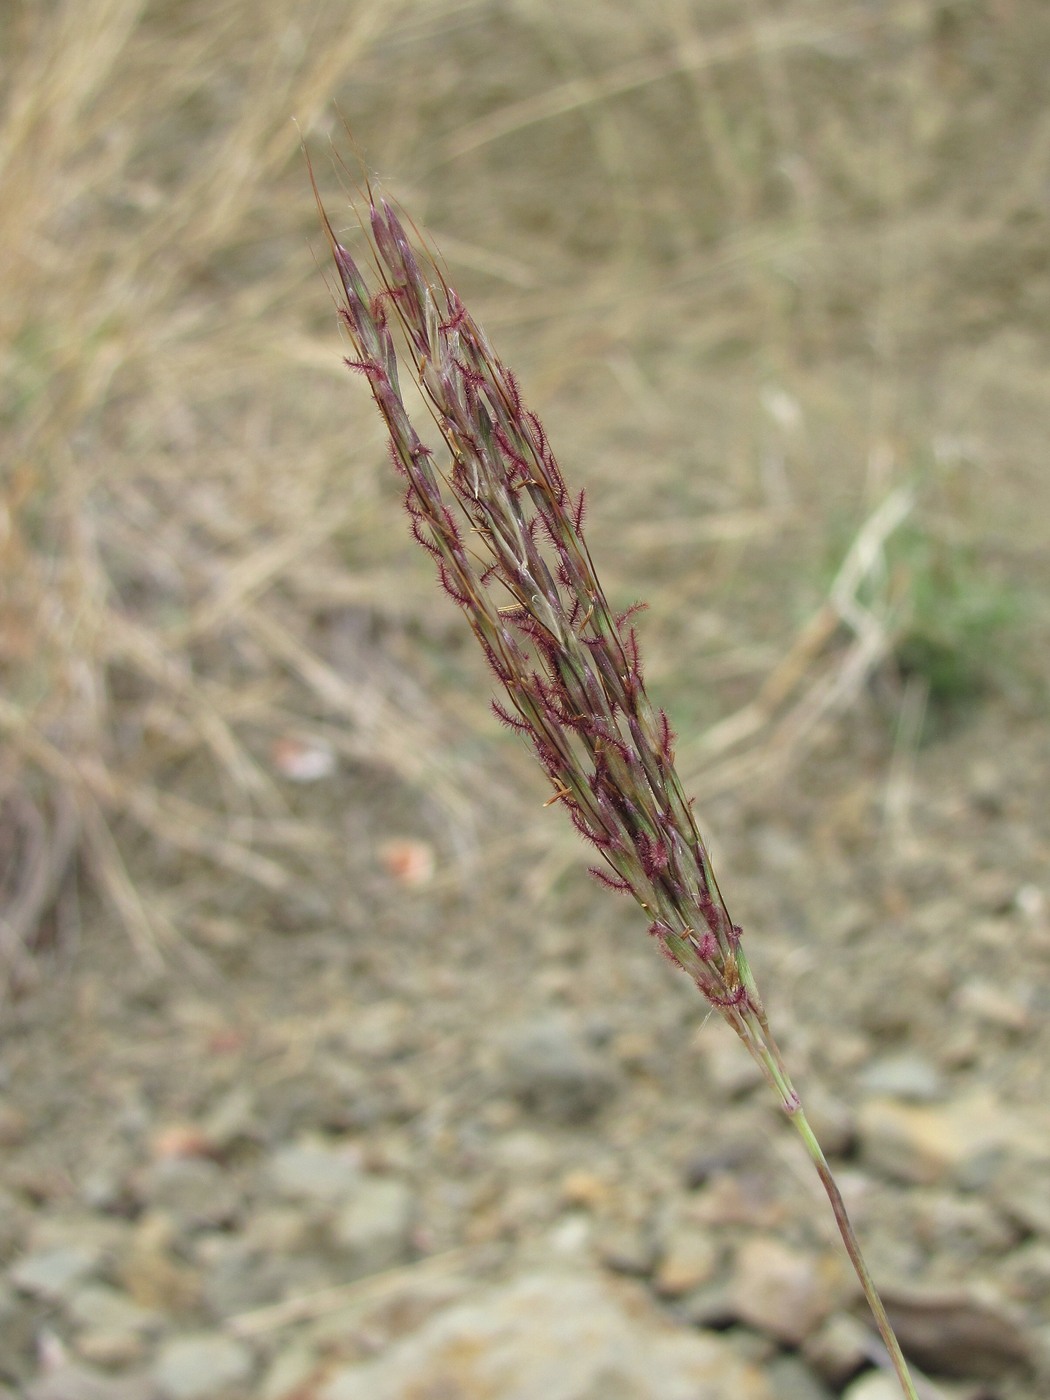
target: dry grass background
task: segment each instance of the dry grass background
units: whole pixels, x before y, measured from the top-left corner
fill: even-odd
[[[910,574],[888,564],[887,542],[907,516],[953,548],[972,543],[1009,580],[1036,568],[1045,536],[1046,176],[1050,123],[1042,98],[1050,17],[1038,0],[898,0],[885,4],[493,0],[107,1],[11,4],[1,17],[0,266],[2,483],[0,503],[2,960],[18,986],[40,974],[30,950],[69,946],[97,894],[147,960],[185,955],[226,917],[265,925],[345,907],[349,842],[383,826],[390,802],[415,813],[452,858],[450,881],[523,850],[546,886],[578,852],[539,810],[540,789],[487,713],[480,667],[404,532],[376,423],[341,364],[333,311],[314,260],[321,249],[299,144],[302,131],[336,200],[328,143],[347,149],[335,111],[344,111],[369,162],[444,251],[453,277],[521,379],[572,477],[591,488],[591,540],[614,597],[651,601],[645,633],[652,690],[670,705],[698,792],[768,791],[830,715],[857,702],[908,626]],[[350,776],[342,785],[289,785],[275,757],[287,743],[332,749]]]

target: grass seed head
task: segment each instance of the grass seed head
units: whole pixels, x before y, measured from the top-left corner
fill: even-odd
[[[419,236],[411,237],[396,210],[370,194],[365,228],[378,285],[370,286],[361,266],[337,238],[321,210],[343,293],[340,313],[354,349],[346,364],[365,378],[389,433],[394,466],[408,480],[404,500],[413,537],[435,561],[440,588],[462,609],[505,695],[492,703],[500,722],[528,739],[554,791],[549,805],[563,805],[579,834],[598,851],[605,865],[592,871],[603,885],[634,897],[650,919],[650,931],[670,959],[692,976],[711,1004],[727,1014],[760,1009],[752,985],[738,967],[739,934],[725,909],[709,859],[675,770],[671,722],[648,698],[634,618],[642,603],[616,615],[607,602],[584,539],[586,496],[570,492],[540,419],[525,406],[519,387]],[[399,384],[399,358],[421,387],[448,454],[440,467],[412,424]]]

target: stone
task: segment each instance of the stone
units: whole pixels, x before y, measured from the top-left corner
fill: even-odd
[[[224,1395],[230,1388],[247,1381],[253,1369],[251,1353],[242,1343],[221,1334],[199,1333],[171,1339],[160,1348],[152,1370],[152,1377],[165,1400],[207,1400]]]
[[[835,1312],[827,1318],[817,1331],[807,1338],[803,1347],[803,1354],[815,1372],[837,1390],[860,1371],[871,1358],[872,1333],[859,1319],[846,1312]]]
[[[57,1301],[69,1295],[76,1286],[98,1266],[102,1251],[88,1246],[71,1244],[42,1250],[26,1255],[10,1269],[10,1280],[22,1292],[51,1301]]]
[[[78,1333],[74,1344],[77,1355],[85,1361],[107,1369],[124,1369],[143,1360],[147,1352],[146,1344],[142,1336],[133,1332],[101,1328],[89,1328]]]
[[[262,1136],[256,1095],[246,1086],[237,1085],[225,1094],[211,1109],[202,1125],[206,1137],[215,1153],[224,1154],[240,1143],[255,1140]]]
[[[391,1267],[405,1260],[408,1255],[415,1212],[415,1196],[405,1183],[393,1177],[361,1176],[356,1183],[352,1195],[336,1216],[333,1227],[334,1242],[346,1257],[354,1274],[365,1275]]]
[[[67,1312],[71,1321],[77,1326],[135,1333],[149,1333],[158,1329],[162,1322],[160,1314],[137,1303],[126,1293],[101,1283],[89,1283],[79,1288],[69,1301]]]
[[[301,1341],[282,1348],[267,1370],[259,1390],[259,1400],[296,1400],[308,1393],[307,1383],[321,1367],[321,1354],[318,1348],[306,1342]]]
[[[191,1308],[198,1302],[200,1293],[200,1278],[197,1272],[177,1257],[174,1250],[176,1230],[170,1218],[160,1213],[147,1213],[138,1222],[130,1245],[121,1262],[118,1272],[119,1280],[132,1300],[144,1308],[176,1313]]]
[[[613,1098],[619,1086],[619,1076],[613,1064],[589,1045],[571,1018],[561,1013],[550,1013],[515,1028],[503,1038],[503,1074],[508,1092],[530,1111],[549,1121],[569,1125],[587,1121]]]
[[[138,1182],[138,1195],[150,1208],[170,1215],[181,1230],[226,1226],[236,1218],[240,1202],[240,1193],[228,1174],[214,1162],[200,1157],[173,1155],[161,1158],[143,1172]]]
[[[991,1196],[1006,1216],[1027,1232],[1050,1240],[1050,1158],[1043,1156],[1011,1155],[996,1173],[991,1184]]]
[[[805,1090],[804,1107],[808,1121],[823,1150],[828,1157],[846,1156],[853,1148],[856,1136],[856,1122],[854,1113],[847,1103],[817,1083]]]
[[[270,1155],[264,1169],[270,1187],[279,1195],[289,1199],[328,1206],[347,1199],[355,1188],[361,1169],[360,1151],[352,1147],[311,1136],[279,1148]]]
[[[829,1255],[820,1256],[789,1247],[773,1236],[759,1236],[746,1241],[737,1252],[730,1289],[730,1297],[737,1317],[746,1324],[789,1346],[798,1347],[847,1296],[847,1283],[839,1260]]]
[[[900,1400],[901,1394],[900,1384],[892,1374],[884,1371],[869,1371],[855,1380],[843,1393],[842,1400]]]
[[[920,1054],[909,1052],[880,1057],[870,1062],[860,1073],[858,1078],[861,1089],[870,1094],[908,1102],[925,1103],[936,1101],[944,1096],[944,1080],[937,1067]]]
[[[774,1400],[834,1400],[831,1392],[796,1355],[781,1355],[766,1364],[765,1372]]]
[[[739,1359],[726,1339],[693,1332],[665,1321],[638,1285],[605,1277],[593,1270],[529,1270],[437,1313],[420,1328],[375,1359],[335,1371],[317,1393],[319,1400],[402,1400],[411,1395],[446,1396],[461,1400],[614,1400],[652,1400],[654,1376],[659,1376],[659,1400],[774,1400],[758,1369]]]
[[[143,1374],[116,1377],[94,1368],[62,1361],[25,1388],[22,1400],[164,1400],[150,1378]]]
[[[0,1148],[9,1149],[19,1146],[25,1141],[29,1131],[29,1125],[25,1114],[14,1105],[0,1098]]]
[[[882,1287],[883,1301],[904,1352],[922,1368],[947,1377],[999,1380],[1011,1370],[1028,1366],[1033,1361],[1033,1344],[1021,1320],[999,1298],[976,1290]]]
[[[894,1179],[916,1185],[932,1185],[950,1181],[967,1190],[986,1185],[1001,1166],[1008,1149],[1015,1145],[1023,1130],[992,1092],[979,1090],[944,1105],[905,1104],[889,1098],[873,1098],[862,1106],[857,1117],[861,1154],[865,1165]]]
[[[661,1296],[670,1298],[682,1296],[711,1281],[717,1270],[721,1253],[711,1231],[674,1217],[660,1232],[665,1242],[662,1255],[653,1278],[654,1287]]]
[[[593,1246],[596,1256],[605,1267],[616,1273],[637,1276],[647,1276],[654,1270],[658,1254],[658,1243],[652,1230],[639,1222],[600,1221],[593,1240]]]
[[[740,1040],[723,1026],[705,1022],[693,1042],[702,1060],[709,1091],[716,1098],[732,1100],[741,1099],[764,1084],[762,1073]]]

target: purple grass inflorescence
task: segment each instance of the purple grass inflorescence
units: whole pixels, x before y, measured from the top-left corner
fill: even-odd
[[[666,714],[647,697],[634,618],[641,604],[617,614],[609,607],[584,540],[585,494],[570,492],[540,420],[525,406],[518,384],[428,252],[418,253],[396,212],[369,190],[367,232],[378,283],[371,291],[356,260],[338,239],[318,197],[321,216],[342,287],[340,314],[354,349],[347,366],[364,376],[388,430],[393,464],[405,481],[404,502],[414,539],[434,560],[440,585],[464,613],[504,694],[492,704],[501,722],[528,740],[554,791],[547,805],[559,804],[603,862],[591,870],[602,885],[636,899],[663,954],[692,978],[706,999],[740,1036],[805,1142],[833,1207],[839,1228],[907,1399],[918,1400],[904,1360],[860,1251],[837,1186],[810,1127],[770,1029],[741,941],[720,893],[708,854],[674,766],[674,735]],[[448,453],[441,465],[413,427],[400,389],[399,353],[419,384]]]
[[[461,607],[505,695],[492,706],[502,723],[529,740],[559,803],[605,864],[592,872],[603,885],[636,898],[648,917],[650,931],[672,961],[689,973],[710,1003],[734,1020],[761,1008],[741,964],[740,937],[720,895],[708,855],[674,767],[674,735],[667,717],[647,696],[633,616],[642,604],[616,614],[605,597],[584,539],[585,493],[571,494],[540,421],[525,405],[516,381],[431,258],[419,258],[399,217],[384,200],[370,205],[370,230],[382,287],[371,293],[356,261],[328,228],[345,299],[340,311],[355,351],[347,366],[364,375],[388,428],[394,465],[406,480],[404,501],[414,539],[435,560],[440,587]],[[442,468],[415,431],[401,394],[393,325],[397,325],[448,452],[448,464]]]

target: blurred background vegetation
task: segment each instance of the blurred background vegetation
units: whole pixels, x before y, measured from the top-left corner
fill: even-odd
[[[99,0],[41,5],[10,0],[0,17],[0,322],[2,756],[0,760],[1,958],[17,985],[34,980],[32,949],[65,947],[88,910],[108,910],[148,961],[225,915],[297,920],[346,900],[348,848],[390,802],[417,811],[457,860],[482,849],[488,812],[517,812],[517,846],[561,840],[534,811],[539,790],[487,713],[480,668],[406,538],[370,405],[345,373],[299,141],[307,140],[337,218],[352,226],[329,145],[347,157],[344,115],[367,164],[441,247],[452,276],[522,380],[572,477],[590,487],[592,545],[614,596],[649,599],[650,682],[683,733],[683,763],[707,795],[777,781],[829,717],[864,702],[880,674],[890,727],[911,679],[929,705],[1023,684],[1001,637],[1046,569],[1045,379],[1050,285],[1046,232],[1050,119],[1044,100],[1050,12],[1034,0],[888,0],[887,4],[585,0],[304,0]],[[339,760],[343,780],[296,787],[288,773],[297,754]]]

